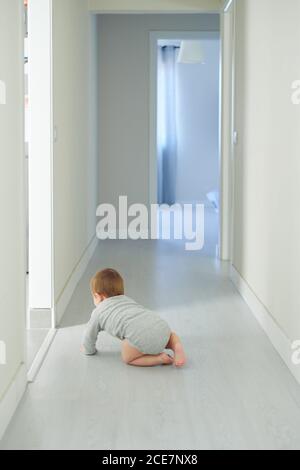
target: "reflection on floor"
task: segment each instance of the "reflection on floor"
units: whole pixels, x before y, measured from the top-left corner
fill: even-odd
[[[30,385],[0,445],[1,449],[258,449],[300,449],[300,388],[272,346],[230,281],[227,264],[217,262],[213,257],[215,241],[207,243],[202,253],[186,252],[181,242],[147,241],[108,241],[102,242],[77,288],[61,325],[35,383]],[[94,357],[83,357],[79,351],[84,325],[93,309],[89,291],[89,279],[97,270],[108,266],[115,267],[123,274],[126,282],[126,293],[161,314],[181,336],[186,348],[189,360],[186,368],[180,370],[170,367],[139,369],[124,365],[120,359],[120,343],[105,334],[100,335],[98,343],[99,354]]]

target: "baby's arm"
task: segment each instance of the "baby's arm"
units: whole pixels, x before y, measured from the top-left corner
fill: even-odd
[[[98,314],[97,310],[95,310],[92,315],[90,320],[87,325],[86,328],[83,339],[82,352],[83,352],[87,355],[92,355],[96,354],[97,350],[96,349],[96,343],[98,335],[100,331],[100,328],[98,318]]]

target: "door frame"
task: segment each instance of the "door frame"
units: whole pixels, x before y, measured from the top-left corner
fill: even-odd
[[[223,10],[220,17],[221,23],[221,70],[220,115],[220,233],[219,237],[220,241],[220,259],[224,261],[228,261],[232,262],[233,257],[234,235],[234,188],[235,174],[234,170],[235,154],[235,148],[237,135],[235,132],[235,69],[236,65],[235,50],[236,34],[235,30],[236,24],[236,0],[225,0],[223,3]]]
[[[235,148],[238,136],[235,130],[235,77],[236,59],[235,55],[236,43],[236,0],[224,0],[220,13],[220,40],[221,44],[220,61],[220,123],[219,127],[220,133],[219,141],[220,185],[220,204],[219,243],[218,258],[223,261],[233,261],[234,234],[234,219],[235,207],[234,203],[235,181]],[[157,90],[157,56],[156,45],[158,39],[174,39],[174,34],[177,39],[193,38],[193,34],[197,36],[201,32],[150,32],[150,103],[149,170],[149,204],[157,204],[157,106],[156,102]]]
[[[219,116],[219,180],[219,186],[220,194],[223,193],[221,190],[223,178],[222,173],[223,164],[221,162],[223,155],[221,151],[222,145],[221,146],[222,127],[223,123],[221,119],[222,101],[222,66],[221,53],[223,45],[222,29],[217,31],[158,31],[150,32],[150,82],[149,121],[150,125],[149,132],[149,207],[152,204],[157,204],[158,183],[157,146],[157,95],[158,91],[157,86],[157,41],[161,39],[170,40],[191,40],[216,39],[220,40],[220,93]],[[222,240],[229,236],[220,229],[218,245],[218,257],[222,257],[221,247],[223,243]],[[225,217],[229,217],[228,213],[223,214],[223,208],[224,204],[220,204],[219,219],[219,227],[222,227],[221,220]],[[228,227],[224,225],[224,230],[228,230]],[[224,189],[224,199],[225,199],[225,187]]]
[[[55,327],[53,288],[53,163],[53,116],[52,63],[52,0],[30,0],[28,10],[28,25],[29,29],[28,46],[30,56],[29,65],[29,140],[28,144],[29,152],[29,312],[28,325],[30,328],[31,320],[30,311],[48,311],[49,321],[49,327]]]
[[[29,159],[28,170],[28,206],[29,212],[28,223],[29,227],[28,246],[29,287],[27,291],[27,302],[26,329],[31,330],[38,329],[45,330],[44,340],[35,352],[35,356],[31,362],[26,364],[28,368],[27,375],[28,382],[33,382],[38,372],[56,333],[55,324],[54,293],[54,249],[53,226],[53,146],[54,138],[53,115],[53,100],[52,27],[53,0],[30,0],[28,7],[28,50],[29,54],[28,71],[28,90],[29,102],[28,123],[29,127],[28,150]]]

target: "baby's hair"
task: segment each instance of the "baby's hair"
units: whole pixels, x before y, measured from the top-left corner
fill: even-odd
[[[104,295],[109,298],[121,295],[124,295],[124,283],[123,279],[119,273],[116,270],[108,268],[98,272],[91,280],[90,283],[92,294]]]

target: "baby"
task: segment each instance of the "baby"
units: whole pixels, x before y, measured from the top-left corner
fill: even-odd
[[[95,306],[96,307],[92,314],[84,335],[82,350],[86,355],[96,355],[96,343],[99,332],[104,331],[115,337],[119,338],[122,342],[122,358],[125,363],[132,366],[149,367],[160,365],[169,365],[173,364],[177,367],[182,367],[186,361],[184,350],[180,340],[176,334],[171,331],[167,323],[157,315],[139,305],[135,301],[124,295],[124,283],[120,274],[112,269],[106,269],[97,273],[91,280],[91,290]],[[166,349],[173,350],[174,358],[163,351]]]

